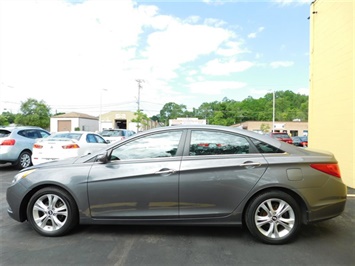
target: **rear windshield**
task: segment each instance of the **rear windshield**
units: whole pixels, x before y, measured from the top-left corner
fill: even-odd
[[[0,129],[0,138],[7,137],[9,136],[11,132],[7,130],[3,129]]]
[[[290,138],[290,136],[286,134],[273,134],[274,137],[279,138]]]
[[[58,133],[54,135],[52,135],[51,134],[50,139],[55,138],[67,138],[71,139],[80,140],[80,139],[82,135],[81,133]]]

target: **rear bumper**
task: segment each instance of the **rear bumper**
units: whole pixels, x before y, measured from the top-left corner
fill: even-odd
[[[344,210],[346,205],[346,200],[343,200],[337,203],[331,203],[333,204],[327,206],[323,206],[308,212],[308,221],[309,223],[322,221],[333,218],[340,215]]]

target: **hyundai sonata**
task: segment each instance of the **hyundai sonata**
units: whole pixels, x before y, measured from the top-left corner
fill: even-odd
[[[196,126],[190,125],[159,128],[140,133],[120,142],[116,142],[97,152],[89,155],[46,163],[31,167],[21,171],[15,176],[11,186],[7,190],[8,213],[14,219],[20,222],[28,221],[39,234],[46,236],[58,236],[66,234],[78,224],[110,224],[213,225],[246,226],[254,237],[263,242],[273,244],[283,244],[294,239],[303,224],[320,221],[338,216],[343,212],[346,201],[347,188],[342,181],[336,158],[330,153],[304,149],[255,133],[237,128],[218,126]]]

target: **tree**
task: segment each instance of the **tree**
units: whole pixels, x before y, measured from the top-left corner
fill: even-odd
[[[139,110],[133,114],[137,117],[131,120],[132,122],[136,122],[137,124],[137,132],[139,132],[141,127],[146,127],[148,124],[149,119],[147,115],[145,114],[140,110]]]
[[[270,125],[268,124],[263,123],[262,125],[261,123],[260,130],[264,133],[270,132]]]
[[[164,105],[163,109],[155,117],[159,117],[159,121],[163,122],[167,125],[169,119],[173,119],[179,117],[195,117],[201,119],[206,119],[208,124],[224,125],[228,126],[246,121],[271,121],[273,116],[273,93],[268,93],[263,97],[256,99],[250,96],[242,101],[237,101],[229,99],[225,97],[222,101],[206,102],[202,103],[198,109],[193,108],[193,112],[188,112],[185,105],[180,105],[171,102]],[[308,121],[308,96],[295,93],[291,91],[276,91],[275,96],[276,114],[275,121],[291,121],[295,119],[300,119],[303,121]]]
[[[4,115],[0,115],[0,126],[5,126],[9,125],[8,121]]]
[[[15,121],[16,124],[27,126],[37,126],[43,128],[49,128],[50,122],[50,106],[46,105],[44,101],[38,101],[32,98],[28,98],[27,101],[21,103],[20,113],[16,116]]]
[[[166,125],[170,124],[169,123],[169,119],[175,119],[179,117],[183,117],[185,116],[187,111],[187,107],[184,105],[179,105],[175,103],[171,102],[165,104],[160,112],[160,117],[161,121],[159,122],[163,122]]]
[[[0,115],[0,125],[5,126],[7,126],[14,123],[15,121],[15,119],[16,115],[8,111],[4,112]]]

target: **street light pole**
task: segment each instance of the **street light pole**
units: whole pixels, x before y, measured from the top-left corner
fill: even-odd
[[[275,90],[273,90],[273,113],[272,128],[272,132],[274,132],[275,124]]]

